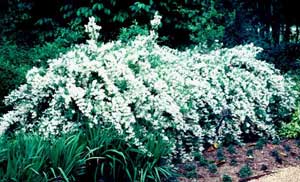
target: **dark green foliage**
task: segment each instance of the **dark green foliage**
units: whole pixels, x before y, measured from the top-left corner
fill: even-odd
[[[48,158],[50,165],[50,170],[53,174],[47,174],[48,178],[52,177],[57,178],[58,176],[62,176],[66,179],[68,179],[72,181],[76,179],[75,178],[79,176],[84,175],[85,171],[85,164],[84,149],[86,148],[86,144],[85,142],[80,140],[81,135],[72,135],[70,136],[64,136],[51,142],[51,149],[46,157],[48,157]]]
[[[193,178],[197,179],[197,171],[195,170],[191,171],[188,171],[185,175],[185,177],[189,178],[187,179],[192,179]]]
[[[290,145],[286,144],[284,144],[283,147],[286,152],[290,152],[291,150],[291,149]]]
[[[109,179],[113,181],[148,181],[150,180],[159,181],[172,175],[173,173],[165,160],[170,153],[170,150],[167,144],[163,142],[155,136],[149,136],[146,143],[147,149],[154,155],[148,156],[141,153],[134,147],[127,145],[122,138],[117,132],[110,129],[98,129],[90,129],[86,132],[69,134],[59,137],[46,139],[40,136],[29,134],[18,134],[14,137],[8,138],[0,138],[0,181],[30,181],[34,182],[63,180],[64,181],[97,181],[101,179]]]
[[[198,161],[200,166],[207,166],[209,163],[207,159],[200,153],[195,153],[194,156],[196,161]]]
[[[223,148],[218,148],[217,152],[216,156],[217,154],[217,159],[218,161],[222,161],[226,160],[226,157],[224,155]]]
[[[195,162],[196,161],[198,161],[202,159],[203,157],[201,153],[199,152],[194,152],[193,154]]]
[[[192,163],[188,163],[184,165],[184,169],[187,171],[192,171],[196,169],[196,165]]]
[[[33,59],[32,61],[29,54],[28,56],[26,49],[22,49],[18,48],[15,44],[5,44],[0,46],[0,97],[1,102],[4,99],[4,96],[8,95],[8,92],[16,88],[20,84],[25,82],[25,76],[26,72],[30,69],[33,64]],[[4,103],[0,102],[0,113],[5,111]]]
[[[2,44],[0,44],[0,94],[0,114],[5,112],[6,108],[2,102],[5,96],[11,91],[19,86],[25,82],[25,77],[28,70],[34,66],[41,67],[47,67],[47,60],[55,58],[69,50],[72,45],[77,42],[81,41],[83,37],[82,35],[68,29],[60,29],[59,34],[60,32],[61,36],[57,38],[52,42],[41,44],[34,47],[29,47],[22,45],[18,45],[14,43],[10,42],[5,42]]]
[[[300,148],[300,139],[296,139],[298,140],[295,140],[295,143],[298,148]]]
[[[272,144],[277,145],[280,143],[280,139],[279,138],[275,138],[272,140]]]
[[[274,156],[275,161],[280,164],[282,164],[282,159],[278,151],[274,149],[274,150],[271,151],[270,154],[273,158]]]
[[[185,172],[186,170],[185,177],[186,177],[190,179],[191,178],[197,178],[197,166],[195,164],[191,163],[189,165],[189,163],[184,166]]]
[[[235,13],[236,16],[233,24],[226,29],[225,42],[226,45],[235,45],[253,42],[258,45],[264,47],[271,45],[277,45],[283,42],[297,42],[299,39],[299,13],[297,13],[296,5],[296,1],[277,1],[273,0],[260,2],[261,1],[252,1],[230,0],[229,5]]]
[[[249,157],[253,157],[254,153],[253,155],[253,151],[254,150],[250,149],[246,151],[246,155]]]
[[[173,175],[175,176],[172,176],[166,179],[167,182],[179,182],[178,178],[176,177],[178,176]]]
[[[116,85],[120,91],[122,93],[128,89],[128,84],[126,80],[119,80],[115,83]]]
[[[174,21],[174,17],[168,16],[164,19],[169,29],[174,28],[169,23],[174,24],[175,31],[172,36],[172,34],[165,34],[168,32],[162,32],[166,37],[167,35],[171,44],[176,38],[176,33],[187,37],[181,37],[187,40],[175,40],[182,44],[191,44],[206,43],[211,46],[215,40],[222,40],[224,36],[224,32],[226,25],[230,25],[234,17],[234,13],[228,13],[229,11],[226,12],[226,6],[223,6],[222,1],[212,1],[210,0],[205,2],[196,1],[192,2],[186,1],[183,3],[177,3],[170,6],[168,10],[174,13],[175,17],[180,21]],[[179,9],[177,11],[176,5]]]
[[[240,178],[245,178],[251,176],[253,173],[249,165],[247,165],[249,164],[245,165],[239,170],[238,174]]]
[[[260,170],[264,171],[268,169],[268,166],[264,164],[263,163]]]
[[[158,136],[151,134],[147,137],[148,139],[145,143],[146,148],[153,154],[150,158],[142,153],[134,147],[128,145],[117,132],[110,129],[92,129],[86,135],[89,149],[87,161],[88,167],[87,181],[93,181],[94,179],[105,178],[111,178],[115,181],[148,181],[150,178],[160,182],[162,177],[163,178],[173,175],[173,173],[168,166],[167,158],[170,154],[170,150],[169,145],[161,140]]]
[[[255,148],[260,150],[263,149],[263,148],[267,141],[265,140],[267,139],[261,138],[260,137],[256,143]]]
[[[213,163],[211,164],[209,164],[208,167],[208,171],[213,174],[216,173],[217,173],[218,170],[216,165]]]
[[[236,154],[236,150],[234,144],[233,146],[232,144],[228,146],[227,151],[231,154]]]
[[[121,28],[121,29],[118,39],[122,41],[123,42],[128,42],[128,41],[133,39],[138,35],[148,35],[149,33],[148,28],[147,30],[146,26],[140,26],[136,23],[137,24],[132,25],[127,28]]]
[[[128,62],[128,67],[136,74],[138,74],[139,73],[141,69],[139,65],[134,63],[131,61]]]
[[[199,160],[199,165],[202,166],[208,166],[209,163],[208,160],[203,157]]]
[[[1,28],[0,32],[1,36],[0,42],[2,41],[7,42],[5,41],[12,40],[17,42],[15,43],[19,43],[20,41],[24,41],[24,40],[29,42],[29,38],[26,34],[30,32],[30,30],[28,30],[28,25],[25,24],[30,22],[32,17],[29,12],[32,10],[32,3],[26,2],[22,2],[17,0],[13,0],[11,1],[7,1],[6,8],[4,11],[1,11],[0,16],[0,24]]]
[[[300,136],[300,105],[298,104],[292,116],[292,120],[290,122],[282,124],[281,128],[280,129],[280,135],[286,138],[298,138],[296,137]]]
[[[222,178],[222,181],[225,182],[232,182],[232,178],[228,175],[224,174]]]
[[[51,41],[56,38],[55,31],[62,27],[68,27],[79,32],[83,30],[79,25],[86,23],[88,17],[95,16],[98,23],[102,24],[103,30],[104,40],[109,40],[118,36],[120,27],[127,27],[132,24],[135,20],[142,25],[147,24],[152,17],[155,11],[159,11],[163,17],[163,24],[160,32],[162,39],[165,43],[174,47],[182,47],[205,42],[212,44],[217,39],[230,46],[252,42],[264,47],[271,45],[276,45],[282,42],[299,42],[299,31],[300,19],[297,7],[296,1],[277,1],[273,0],[260,2],[256,1],[227,0],[225,1],[217,0],[195,1],[175,1],[167,0],[155,1],[151,0],[133,1],[109,0],[102,1],[96,0],[89,0],[85,1],[75,0],[71,1],[67,0],[58,1],[54,3],[50,0],[44,0],[43,2],[36,0],[9,0],[1,4],[0,22],[0,26],[4,27],[0,33],[6,40],[18,40],[18,43],[27,43],[47,41]]]
[[[15,137],[11,138],[1,138],[2,148],[0,156],[0,161],[1,165],[0,170],[0,175],[4,181],[9,181],[14,179],[17,181],[30,181],[35,182],[46,181],[60,177],[68,181],[74,181],[75,177],[83,175],[85,159],[83,151],[86,147],[85,143],[80,141],[80,135],[65,136],[57,139],[55,138],[48,140],[40,136],[28,134],[19,134]]]
[[[103,40],[110,40],[117,37],[121,27],[127,27],[136,21],[142,26],[146,25],[153,16],[156,10],[164,17],[160,33],[164,42],[175,47],[191,44],[197,44],[205,42],[212,44],[216,39],[221,40],[223,39],[225,27],[231,24],[234,18],[234,11],[228,11],[227,7],[223,1],[217,1],[209,0],[204,2],[198,1],[184,1],[180,2],[167,0],[156,2],[152,0],[148,1],[122,1],[118,0],[100,1],[89,0],[85,1],[76,0],[72,1],[65,0],[53,3],[49,0],[46,0],[42,3],[36,0],[12,0],[7,4],[0,23],[5,29],[0,33],[9,39],[18,39],[21,43],[25,43],[31,40],[38,43],[46,41],[51,41],[55,39],[57,29],[68,27],[78,32],[83,32],[82,25],[87,22],[88,17],[95,16],[97,22],[102,26]],[[130,31],[142,33],[144,30],[137,27],[132,27]],[[124,29],[121,38],[124,39]],[[58,13],[63,16],[57,16]]]
[[[284,43],[279,45],[273,46],[269,46],[267,47],[259,54],[257,56],[258,59],[265,60],[276,65],[274,66],[284,72],[287,72],[292,70],[296,70],[300,68],[300,61],[299,63],[300,55],[300,44],[298,43]]]
[[[76,42],[82,41],[83,36],[78,32],[73,31],[67,28],[59,27],[53,16],[58,15],[55,11],[56,5],[47,0],[42,3],[35,1],[11,0],[13,1],[7,1],[6,7],[2,13],[0,13],[0,24],[1,28],[0,33],[1,36],[0,41],[0,70],[1,74],[0,79],[0,113],[4,113],[6,109],[3,105],[2,101],[4,96],[8,95],[8,92],[16,88],[25,81],[25,76],[27,71],[34,66],[46,66],[46,60],[53,58],[69,49],[70,46]],[[47,43],[46,41],[52,41]]]
[[[17,181],[41,181],[40,173],[42,173],[42,168],[46,166],[45,161],[47,158],[47,153],[49,148],[49,144],[42,138],[35,135],[19,135],[14,138],[10,139],[8,143],[6,138],[1,138],[0,162],[1,164],[0,171],[1,181],[10,181],[14,179]]]

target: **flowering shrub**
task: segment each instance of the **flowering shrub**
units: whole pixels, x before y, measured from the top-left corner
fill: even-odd
[[[49,61],[49,67],[45,69],[33,68],[27,74],[27,83],[12,92],[7,96],[5,101],[7,105],[13,105],[15,109],[2,116],[0,123],[0,134],[10,129],[30,131],[35,131],[45,135],[54,135],[86,127],[113,127],[121,134],[125,136],[126,141],[138,147],[141,152],[150,155],[143,143],[151,133],[159,134],[163,140],[173,143],[173,154],[183,159],[190,159],[192,153],[203,150],[203,144],[232,140],[240,143],[242,134],[275,137],[277,123],[291,112],[294,105],[293,83],[270,64],[255,59],[255,55],[262,50],[252,45],[239,46],[229,49],[218,49],[204,55],[198,47],[182,52],[156,44],[157,35],[155,30],[159,24],[160,16],[156,14],[149,36],[138,35],[135,39],[126,43],[119,41],[98,44],[96,40],[99,35],[96,30],[101,30],[92,19],[86,27],[91,39],[88,43],[75,46],[72,50],[58,58]]]

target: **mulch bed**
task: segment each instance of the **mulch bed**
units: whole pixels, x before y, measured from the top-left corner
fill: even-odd
[[[275,143],[267,142],[262,145],[255,143],[248,143],[243,146],[230,146],[235,149],[236,153],[230,152],[228,151],[228,147],[223,147],[218,149],[211,147],[205,151],[204,150],[203,156],[211,166],[217,166],[217,171],[215,171],[202,163],[198,161],[190,162],[192,163],[178,164],[177,166],[180,177],[176,178],[181,182],[222,182],[224,174],[231,177],[232,181],[248,181],[259,178],[272,173],[279,168],[284,168],[290,166],[300,166],[300,142],[297,140],[283,140]],[[239,175],[239,170],[247,164],[251,169],[252,175],[242,178]]]

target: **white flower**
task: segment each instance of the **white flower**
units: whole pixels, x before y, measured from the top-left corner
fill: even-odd
[[[94,17],[90,17],[89,20],[88,24],[86,25],[85,26],[85,30],[88,34],[89,32],[89,36],[91,40],[97,41],[97,38],[98,40],[100,34],[99,33],[100,29],[101,31],[101,26],[98,26],[95,21],[95,18]]]
[[[157,29],[161,23],[162,16],[159,15],[158,12],[155,12],[154,19],[150,21],[150,23],[153,29]]]

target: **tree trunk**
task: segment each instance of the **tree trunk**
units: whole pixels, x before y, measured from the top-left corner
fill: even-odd
[[[290,22],[286,22],[285,26],[284,35],[284,40],[285,42],[289,42],[291,33],[291,28],[290,30],[291,26]]]
[[[298,43],[299,37],[299,27],[300,26],[296,25],[296,35],[295,42]]]
[[[271,42],[275,45],[279,44],[280,40],[280,15],[279,11],[280,12],[278,8],[279,8],[279,4],[277,0],[272,0],[270,4],[271,21],[272,32],[272,38],[271,36],[272,41]]]

